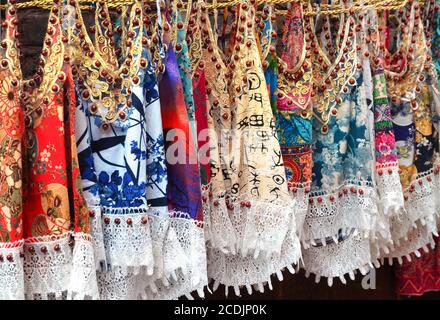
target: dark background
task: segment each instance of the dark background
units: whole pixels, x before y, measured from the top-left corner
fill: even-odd
[[[360,275],[353,281],[348,280],[346,285],[341,284],[340,281],[335,279],[333,287],[329,288],[324,278],[319,284],[316,284],[313,276],[306,278],[303,272],[293,275],[287,272],[284,273],[284,280],[280,282],[274,278],[272,281],[273,285],[273,292],[266,288],[263,294],[255,292],[250,296],[243,290],[243,299],[341,299],[345,300],[352,299],[440,299],[440,292],[434,293],[428,293],[420,297],[406,297],[396,295],[394,291],[394,276],[392,267],[384,266],[376,271],[376,290],[363,290],[361,284],[362,276]],[[19,9],[19,21],[20,41],[22,45],[22,65],[25,77],[33,73],[36,67],[47,25],[48,11],[37,9]],[[206,292],[206,298],[211,299],[224,299],[224,287],[220,286],[219,289],[212,295]],[[85,13],[85,18],[86,24],[90,25],[93,20],[92,15]],[[231,287],[229,298],[236,298]]]

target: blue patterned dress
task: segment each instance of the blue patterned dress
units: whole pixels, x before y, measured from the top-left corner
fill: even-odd
[[[94,218],[94,235],[102,272],[99,273],[101,299],[134,299],[146,294],[144,290],[151,287],[154,292],[156,286],[155,282],[158,278],[166,281],[178,271],[187,272],[187,261],[170,221],[168,210],[167,187],[167,170],[165,159],[164,141],[158,87],[148,50],[143,44],[144,28],[138,22],[142,20],[141,5],[139,1],[132,6],[130,16],[129,35],[120,41],[130,42],[119,71],[114,72],[115,65],[108,66],[102,56],[98,56],[98,52],[81,54],[78,60],[76,78],[78,93],[78,105],[76,113],[76,135],[83,188],[88,197],[91,214]],[[74,39],[81,48],[85,44],[93,48],[87,37],[76,36]],[[86,30],[75,30],[77,35]],[[117,75],[123,80],[118,83]],[[114,74],[114,79],[108,79]]]

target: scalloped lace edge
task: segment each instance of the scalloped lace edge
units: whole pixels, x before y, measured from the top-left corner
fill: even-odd
[[[311,247],[303,250],[303,265],[301,266],[306,272],[306,278],[311,274],[315,274],[315,283],[320,283],[321,278],[327,278],[327,283],[330,288],[333,284],[333,280],[339,278],[342,283],[346,285],[346,274],[351,280],[355,280],[355,275],[358,271],[364,276],[370,269],[374,268],[372,261],[372,255],[370,251],[370,239],[355,230],[348,238],[337,243],[333,243],[318,247]]]
[[[176,299],[184,295],[189,296],[192,291],[196,290],[203,296],[203,287],[207,285],[206,256],[203,226],[203,223],[189,218],[188,215],[180,212],[174,212],[175,217],[170,219],[170,225],[174,232],[177,244],[173,241],[164,246],[164,265],[168,261],[171,267],[167,267],[170,272],[148,274],[145,269],[135,270],[127,268],[116,266],[110,270],[98,272],[98,281],[100,289],[101,299],[109,300],[144,299],[160,300],[165,299]]]
[[[337,236],[341,230],[343,234],[349,234],[354,228],[364,237],[376,238],[380,234],[388,234],[388,226],[385,222],[379,210],[377,194],[376,189],[370,185],[371,183],[356,181],[347,181],[345,185],[341,186],[335,191],[331,193],[313,192],[309,199],[309,209],[303,227],[301,241],[305,249],[316,245],[317,241],[323,243],[330,237],[337,243]]]
[[[220,195],[212,195],[208,190],[210,186],[204,186],[203,197],[204,202],[203,204],[206,233],[206,238],[211,247],[215,248],[225,253],[234,255],[238,253],[244,257],[249,256],[256,258],[260,255],[268,256],[274,254],[279,256],[283,241],[287,233],[288,222],[291,215],[295,215],[295,201],[286,195],[289,200],[263,201],[256,200],[252,195],[243,195],[236,199],[227,198],[224,194]]]
[[[78,233],[73,234],[69,232],[59,236],[52,236],[32,238],[17,242],[11,248],[11,244],[0,245],[0,253],[5,257],[9,255],[9,260],[0,263],[0,299],[11,299],[15,300],[30,299],[83,299],[87,298],[98,299],[98,290],[97,286],[93,247],[88,234]],[[72,234],[75,240],[72,249],[70,240]]]
[[[291,274],[295,273],[294,266],[298,265],[301,258],[301,246],[295,228],[295,219],[292,215],[290,224],[290,228],[283,242],[280,255],[273,254],[269,256],[261,255],[256,258],[249,256],[244,257],[238,254],[234,255],[225,253],[216,248],[208,246],[208,277],[214,281],[213,290],[217,290],[218,286],[222,283],[225,287],[225,291],[226,297],[229,293],[229,287],[233,288],[235,295],[240,296],[241,290],[245,288],[250,295],[253,289],[260,292],[264,292],[264,288],[267,286],[272,290],[271,276],[275,274],[280,282],[284,279],[282,273],[286,268]]]

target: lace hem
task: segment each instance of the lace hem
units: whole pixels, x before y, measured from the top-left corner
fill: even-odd
[[[82,299],[86,298],[97,299],[98,295],[93,248],[89,235],[79,233],[75,234],[72,240],[70,232],[59,236],[54,236],[35,239],[26,239],[23,250],[24,255],[23,266],[25,297],[28,299],[59,299],[67,297],[67,299]]]
[[[250,295],[253,287],[256,291],[264,292],[264,287],[267,286],[272,290],[271,275],[276,274],[279,281],[283,280],[282,271],[287,268],[292,274],[295,273],[293,266],[298,264],[301,257],[301,249],[295,226],[294,217],[291,217],[293,223],[283,242],[280,255],[263,256],[261,255],[257,258],[250,256],[245,257],[238,255],[227,254],[215,248],[208,248],[208,277],[214,280],[214,291],[218,288],[219,284],[225,285],[225,294],[228,295],[229,287],[233,287],[236,296],[240,296],[241,288],[245,288]]]
[[[13,243],[0,243],[0,300],[23,300],[25,296],[24,293],[24,285],[23,262],[23,241],[18,241]]]
[[[404,198],[401,184],[400,180],[399,169],[397,163],[391,164],[378,166],[376,173],[377,185],[377,189],[379,196],[379,207],[381,212],[385,217],[398,216],[406,213],[405,211]]]
[[[184,213],[174,213],[171,223],[172,229],[175,230],[176,237],[183,251],[182,260],[182,264],[186,264],[186,268],[182,269],[177,275],[175,274],[171,277],[166,277],[155,281],[149,284],[148,288],[141,294],[141,299],[168,300],[173,300],[185,295],[191,299],[190,292],[197,291],[200,297],[204,296],[203,288],[208,285],[207,272],[206,251],[203,226],[203,222],[194,220]],[[169,250],[167,260],[174,261],[179,259],[170,252]]]
[[[412,260],[411,256],[420,257],[420,250],[429,251],[428,246],[435,248],[435,243],[433,235],[438,235],[437,230],[437,223],[436,218],[423,223],[419,221],[415,223],[415,227],[411,229],[407,236],[402,239],[394,246],[390,249],[390,253],[383,255],[380,261],[383,265],[385,259],[389,260],[388,261],[389,265],[393,265],[393,259],[396,259],[399,264],[403,263],[404,256],[408,261]]]
[[[183,295],[189,295],[193,290],[198,290],[200,295],[203,296],[203,287],[207,285],[206,270],[206,255],[203,228],[203,223],[189,218],[186,214],[175,212],[169,220],[169,229],[174,231],[168,232],[170,241],[165,240],[163,247],[163,273],[155,271],[153,275],[148,275],[145,269],[141,269],[141,272],[134,273],[132,269],[123,268],[116,266],[106,272],[98,272],[98,280],[101,299],[108,300],[147,299],[176,299]]]
[[[338,233],[349,234],[353,228],[359,231],[362,236],[374,238],[378,233],[385,234],[388,232],[387,226],[379,216],[376,191],[369,183],[361,182],[357,183],[353,181],[340,188],[335,193],[327,194],[314,192],[309,199],[309,211],[306,217],[302,233],[302,241],[303,245],[306,249],[315,245],[317,241],[323,243],[330,237],[336,242]]]
[[[358,269],[362,275],[366,274],[370,268],[373,268],[370,250],[370,240],[359,233],[355,231],[348,236],[348,238],[338,243],[333,243],[318,247],[313,247],[303,250],[304,263],[303,268],[305,269],[307,278],[311,273],[315,275],[315,282],[318,283],[322,277],[326,277],[328,286],[333,286],[333,278],[339,278],[342,283],[346,284],[345,275],[348,275],[351,280],[355,280],[355,273]]]
[[[293,201],[275,200],[277,201],[259,201],[250,196],[245,195],[235,199],[222,196],[213,196],[212,194],[204,192],[204,197],[203,195],[206,226],[207,230],[206,232],[207,238],[211,246],[226,254],[234,255],[238,253],[244,257],[251,254],[255,259],[261,254],[267,256],[274,254],[279,255],[283,241],[286,235],[288,226],[288,218],[295,213]]]
[[[436,216],[440,213],[440,173],[440,166],[437,166],[426,172],[419,174],[417,177],[404,192],[406,214],[391,218],[391,232],[393,241],[394,241],[398,247],[400,240],[406,238],[413,228],[417,226],[416,222],[420,222],[422,225],[434,220]]]

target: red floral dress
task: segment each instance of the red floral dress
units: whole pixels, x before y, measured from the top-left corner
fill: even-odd
[[[9,8],[6,12],[6,18],[2,25],[5,29],[5,37],[1,40],[0,53],[0,289],[0,299],[19,299],[24,297],[23,271],[21,254],[23,245],[23,221],[22,192],[22,139],[24,126],[23,121],[23,114],[19,98],[19,80],[20,76],[18,51],[13,39],[15,32],[13,25],[15,18],[15,8]]]
[[[74,130],[74,115],[76,104],[75,94],[69,62],[60,20],[61,12],[56,1],[50,13],[46,35],[37,72],[31,79],[20,81],[20,103],[24,112],[24,134],[22,142],[23,156],[23,212],[19,230],[25,240],[22,252],[22,279],[16,279],[17,283],[22,281],[24,289],[18,298],[53,298],[66,297],[71,298],[98,297],[93,247],[90,235],[89,213],[81,191]],[[11,24],[11,29],[15,28],[15,17],[6,21]],[[10,38],[11,45],[16,46],[15,40]],[[11,8],[9,14],[15,13],[15,9]],[[9,33],[12,35],[17,31],[13,30]]]

